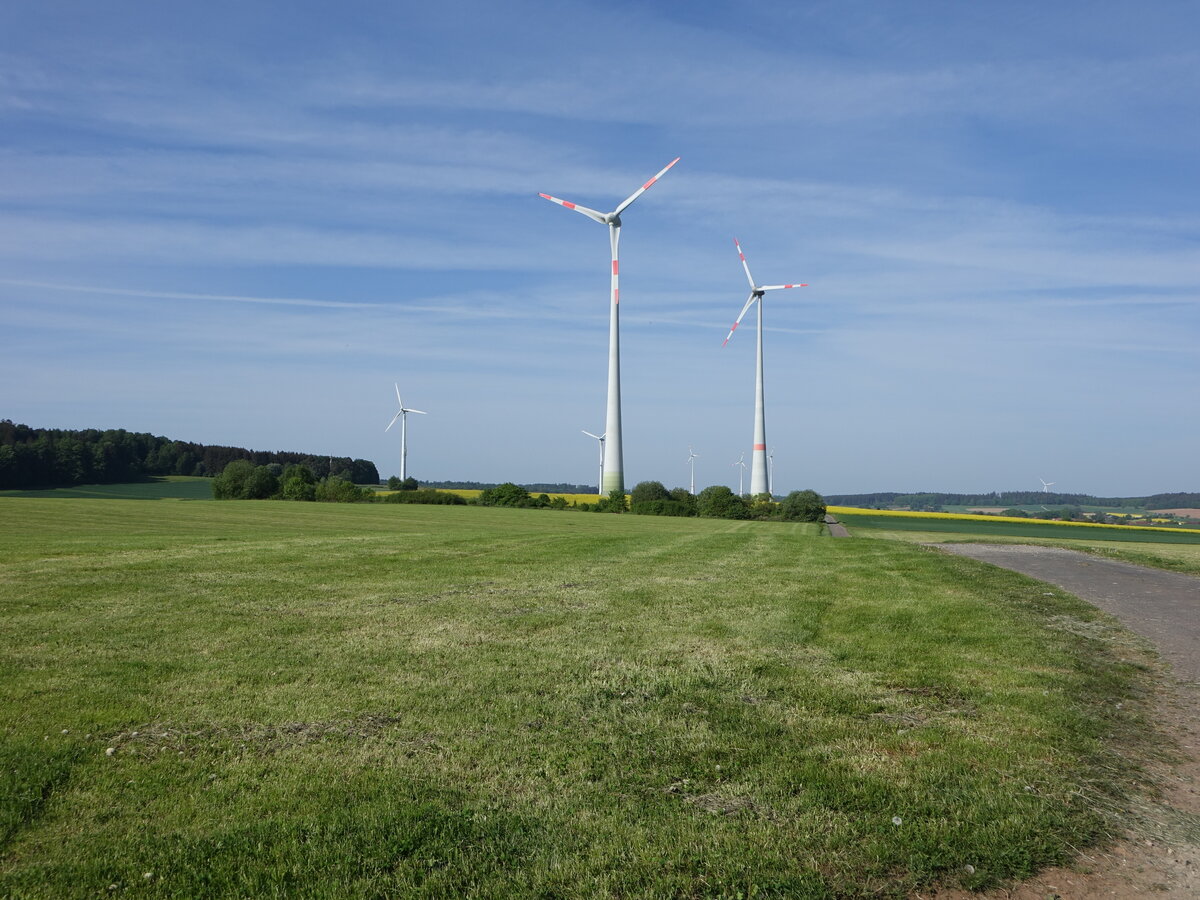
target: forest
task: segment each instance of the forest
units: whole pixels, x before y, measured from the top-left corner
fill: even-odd
[[[116,429],[63,430],[34,428],[0,419],[0,490],[68,487],[83,484],[127,483],[151,476],[173,475],[216,476],[233,460],[246,460],[256,465],[305,465],[318,479],[333,474],[356,484],[379,484],[379,475],[375,464],[367,460],[283,451],[263,451],[174,440],[159,436]]]

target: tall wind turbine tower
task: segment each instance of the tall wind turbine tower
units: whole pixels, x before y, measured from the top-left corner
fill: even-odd
[[[402,481],[407,477],[406,468],[407,445],[406,438],[406,417],[407,413],[428,414],[423,411],[404,407],[398,387],[398,384],[394,384],[399,409],[385,430],[385,434],[393,426],[398,418],[401,422],[401,445],[400,468],[400,477]]]
[[[751,496],[769,492],[766,452],[764,404],[763,353],[763,297],[766,291],[804,287],[808,284],[757,285],[752,278],[747,261],[736,237],[734,241],[750,287],[750,295],[722,345],[727,344],[752,304],[758,302],[755,418],[751,473]]]
[[[694,468],[694,460],[700,456],[694,453],[693,447],[689,446],[689,453],[688,462],[690,470],[690,488],[689,492],[694,496],[695,495]]]
[[[539,196],[584,215],[609,228],[611,252],[611,282],[607,405],[605,434],[607,442],[599,493],[605,497],[613,490],[624,491],[623,470],[623,452],[621,420],[619,340],[619,256],[618,249],[621,224],[621,213],[679,161],[677,157],[609,213],[604,213],[542,193]]]

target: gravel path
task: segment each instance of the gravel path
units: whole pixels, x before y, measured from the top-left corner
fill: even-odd
[[[839,524],[837,519],[831,514],[825,515],[825,523],[828,525],[830,536],[836,538],[844,538],[851,536],[844,525]]]
[[[1126,841],[1095,856],[1083,855],[1074,868],[1046,870],[1027,882],[981,895],[952,890],[933,895],[946,900],[1042,900],[1047,897],[1075,900],[1152,897],[1164,900],[1194,900],[1200,896],[1200,729],[1200,578],[1098,558],[1071,550],[1029,545],[939,544],[943,550],[1013,570],[1058,586],[1118,618],[1126,627],[1150,640],[1172,667],[1175,677],[1164,684],[1155,711],[1165,731],[1176,741],[1183,759],[1155,774],[1163,795],[1151,799],[1150,827],[1131,834]]]

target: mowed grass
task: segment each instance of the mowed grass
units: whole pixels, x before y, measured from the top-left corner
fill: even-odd
[[[1064,860],[1125,827],[1121,817],[1147,734],[1137,701],[1146,673],[1138,650],[1088,606],[1013,573],[899,542],[828,540],[814,526],[479,508],[230,502],[206,504],[0,499],[0,866],[0,895],[15,897],[576,897],[897,896],[938,882],[982,886]]]

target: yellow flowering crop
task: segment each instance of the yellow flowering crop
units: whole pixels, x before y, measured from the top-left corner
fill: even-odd
[[[882,516],[988,522],[1003,522],[1066,525],[1088,528],[1115,529],[1128,530],[1132,527],[1141,530],[1193,533],[1200,534],[1200,529],[1170,528],[1155,526],[1135,526],[1089,522],[1079,522],[1032,518],[993,515],[872,509],[836,506],[827,506],[827,511],[832,514]]]

